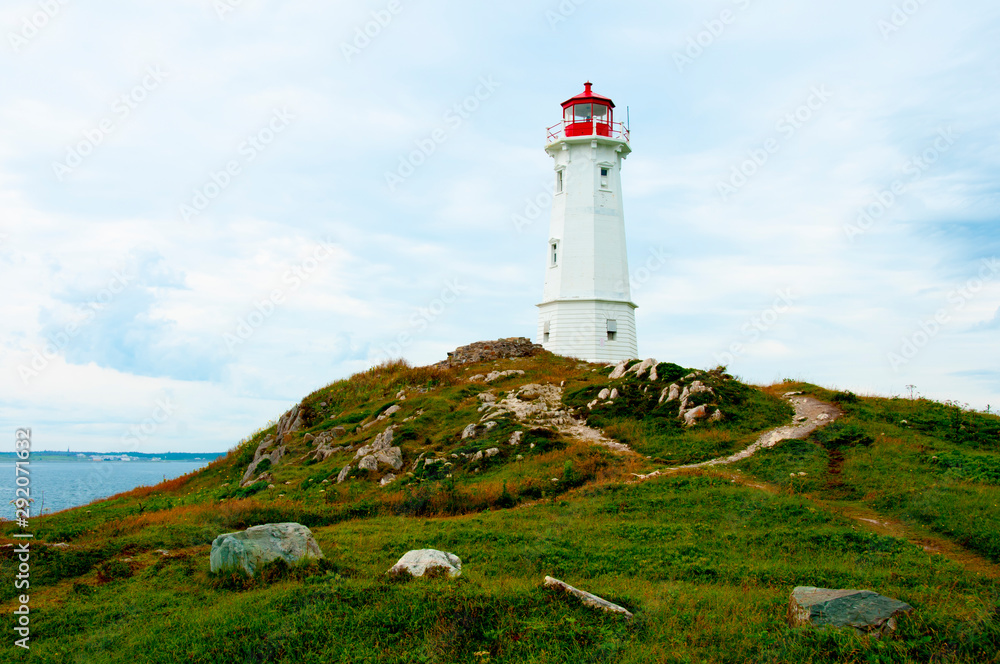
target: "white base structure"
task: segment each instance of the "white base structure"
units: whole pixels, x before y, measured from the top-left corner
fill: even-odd
[[[539,307],[538,343],[551,352],[595,362],[614,362],[638,357],[634,304],[631,300],[621,188],[621,170],[624,160],[631,153],[628,129],[613,120],[613,101],[591,92],[591,84],[587,82],[585,93],[564,102],[564,121],[550,130],[546,151],[555,161],[556,180],[547,253],[547,267],[543,299]]]
[[[634,312],[636,306],[631,303],[615,301],[581,300],[567,300],[539,304],[540,320],[538,334],[539,342],[548,350],[559,355],[578,358],[593,362],[617,362],[637,357],[637,342]],[[611,320],[614,330],[607,331]],[[614,335],[614,339],[609,339],[610,334]]]

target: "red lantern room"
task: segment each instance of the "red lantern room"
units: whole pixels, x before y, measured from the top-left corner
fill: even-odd
[[[550,142],[566,137],[591,136],[600,136],[620,139],[628,141],[628,130],[620,123],[614,123],[614,102],[609,98],[592,92],[592,83],[587,81],[584,92],[571,98],[563,103],[563,122],[549,129],[549,138]]]

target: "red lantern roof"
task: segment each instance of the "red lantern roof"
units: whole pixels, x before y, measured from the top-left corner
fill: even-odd
[[[589,81],[585,83],[585,88],[584,92],[573,97],[563,103],[562,106],[564,109],[572,105],[579,103],[596,102],[608,105],[610,107],[614,109],[615,105],[610,98],[592,92],[592,83]]]

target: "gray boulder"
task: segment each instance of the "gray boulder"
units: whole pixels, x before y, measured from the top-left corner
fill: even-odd
[[[850,627],[862,633],[875,633],[879,634],[896,629],[896,617],[915,611],[912,606],[895,599],[889,598],[868,590],[842,590],[800,586],[793,589],[789,605],[788,618],[790,625],[794,627],[810,624],[818,626]]]
[[[453,579],[461,575],[461,559],[454,554],[431,549],[410,550],[401,557],[397,563],[387,573],[394,575],[407,573],[415,577],[420,577],[433,568],[438,568]]]
[[[297,523],[279,523],[254,526],[244,531],[219,535],[213,542],[210,557],[211,572],[243,570],[252,577],[262,565],[281,558],[290,564],[306,558],[322,558],[323,555],[309,528]]]

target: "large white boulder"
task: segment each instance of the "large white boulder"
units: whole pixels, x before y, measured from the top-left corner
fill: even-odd
[[[439,568],[453,579],[461,575],[461,559],[454,554],[433,549],[410,550],[387,572],[394,575],[408,573],[415,577],[421,577],[430,569]]]
[[[281,557],[290,564],[305,558],[323,558],[322,553],[309,528],[297,523],[277,523],[254,526],[244,531],[219,535],[213,542],[210,557],[211,572],[243,570],[252,577],[260,567]]]

